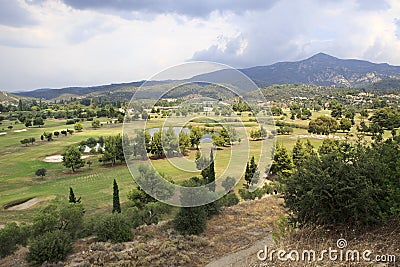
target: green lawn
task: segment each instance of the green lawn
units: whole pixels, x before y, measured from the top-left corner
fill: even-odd
[[[12,123],[13,129],[8,131],[7,127],[12,122],[4,121],[1,126],[7,134],[0,136],[0,206],[12,201],[35,197],[41,197],[47,200],[24,211],[14,211],[0,210],[0,223],[11,221],[27,221],[40,208],[52,202],[68,201],[69,187],[73,187],[76,196],[81,197],[88,215],[111,209],[112,203],[112,187],[113,179],[116,179],[119,185],[121,202],[127,202],[127,193],[134,185],[134,181],[125,164],[112,167],[103,166],[98,162],[97,155],[89,155],[93,164],[91,168],[86,166],[74,173],[67,169],[60,163],[47,163],[43,161],[46,156],[62,154],[66,147],[92,137],[114,135],[122,132],[122,124],[105,124],[98,129],[91,128],[91,122],[83,121],[83,131],[66,136],[60,136],[49,142],[40,140],[40,135],[44,132],[60,131],[68,128],[73,130],[73,125],[65,125],[66,120],[48,119],[42,127],[31,127],[24,132],[13,132],[17,130],[25,129],[25,125]],[[216,178],[229,176],[238,177],[243,173],[246,161],[254,155],[256,160],[260,158],[261,141],[253,141],[245,139],[245,132],[238,132],[242,140],[241,143],[237,143],[232,147],[226,147],[216,152],[215,157]],[[189,173],[176,167],[167,159],[152,160],[154,167],[160,172],[177,182],[181,181],[200,174],[199,170]],[[275,140],[291,150],[299,135],[308,135],[307,130],[296,128],[291,135],[278,135]],[[191,164],[190,168],[195,169],[194,161],[195,151],[191,150],[186,158],[174,158],[176,164]],[[153,119],[147,122],[146,128],[162,127],[166,119]],[[44,168],[48,171],[43,181],[33,174],[39,168]],[[20,145],[20,139],[35,137],[36,141],[34,145]],[[309,121],[297,120],[292,121],[287,116],[284,121],[303,125],[307,125]],[[133,128],[144,128],[143,121],[130,122]],[[316,147],[320,146],[323,140],[314,138],[310,138],[311,143]],[[179,124],[183,119],[168,118],[167,124]],[[255,123],[247,123],[245,130],[248,134]],[[330,112],[321,111],[317,113],[313,111],[313,118]],[[204,147],[203,152],[208,157],[210,148]],[[243,179],[237,184],[236,189],[241,188],[243,184]],[[243,119],[248,120],[248,114],[242,113]],[[267,153],[264,157],[269,161],[271,155]],[[391,136],[387,130],[384,137]],[[105,122],[107,118],[101,118],[100,121]],[[268,145],[274,145],[273,139]],[[261,170],[265,170],[265,166],[260,166]],[[355,134],[355,126],[351,130]],[[356,124],[360,119],[356,117]],[[336,135],[345,135],[343,132]],[[267,151],[271,150],[270,146]]]

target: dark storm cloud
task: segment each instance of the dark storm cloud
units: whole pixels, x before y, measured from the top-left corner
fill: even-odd
[[[220,1],[212,0],[183,0],[179,1],[173,0],[135,0],[137,1],[127,0],[112,1],[106,0],[61,0],[66,4],[77,9],[92,9],[103,10],[110,9],[128,11],[139,11],[149,13],[173,13],[195,17],[202,17],[206,16],[212,12],[217,10],[222,11],[230,11],[239,14],[249,10],[257,10],[268,9],[275,4],[276,0],[263,1],[257,0],[249,0],[245,1],[239,0],[218,0]]]
[[[19,2],[14,0],[0,0],[0,24],[13,27],[20,27],[32,25],[36,24],[36,21],[27,10],[20,6]]]

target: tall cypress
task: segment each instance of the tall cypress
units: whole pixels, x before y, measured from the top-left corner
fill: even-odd
[[[70,188],[69,199],[69,203],[80,203],[81,201],[81,197],[80,197],[77,199],[71,186]]]
[[[213,151],[211,148],[210,155],[210,163],[208,173],[208,183],[213,183],[209,185],[210,192],[211,191],[215,192],[215,175],[214,162],[214,158]]]
[[[73,191],[72,187],[70,187],[69,192],[69,203],[76,203],[76,198]]]
[[[120,201],[119,196],[119,192],[118,185],[115,179],[114,178],[113,189],[113,208],[112,213],[121,213]]]

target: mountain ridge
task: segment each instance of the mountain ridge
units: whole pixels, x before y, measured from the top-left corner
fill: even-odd
[[[249,77],[259,87],[266,87],[275,84],[313,84],[327,86],[335,86],[352,88],[374,88],[374,84],[387,80],[400,80],[400,66],[395,66],[384,63],[374,63],[369,61],[357,59],[341,59],[321,52],[303,60],[297,61],[285,61],[263,66],[256,66],[248,68],[237,69]],[[90,95],[99,95],[119,91],[126,91],[126,92],[142,85],[146,81],[138,81],[136,82],[104,85],[87,87],[70,87],[58,89],[38,89],[31,91],[18,92],[13,94],[20,96],[33,97],[47,99],[56,99],[62,96],[75,97],[82,97]],[[232,74],[227,70],[220,70],[214,72],[198,75],[186,81],[225,81],[230,82],[232,79]],[[169,82],[167,81],[152,81],[145,83],[148,85]]]

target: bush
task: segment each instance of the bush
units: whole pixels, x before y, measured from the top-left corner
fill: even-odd
[[[27,260],[34,265],[39,265],[45,262],[51,263],[56,262],[63,260],[72,249],[72,241],[69,233],[59,230],[53,230],[55,231],[45,233],[34,238],[29,244],[30,245],[29,252],[27,256]]]
[[[197,235],[202,233],[206,229],[207,219],[207,212],[203,205],[196,207],[182,207],[176,216],[173,223],[174,225],[174,229],[181,234],[188,235]]]
[[[221,206],[226,206],[228,207],[236,205],[239,203],[239,199],[235,193],[233,192],[227,194],[220,199],[218,200]]]
[[[26,245],[27,238],[29,237],[29,228],[25,225],[19,226],[15,223],[14,222],[10,223],[7,223],[3,229],[0,229],[0,258],[4,257],[10,254],[17,249],[17,245]]]
[[[130,224],[126,218],[126,217],[119,213],[115,213],[113,214],[107,214],[100,217],[94,228],[95,233],[99,241],[110,241],[114,243],[130,241],[132,237],[132,234]]]
[[[66,125],[70,125],[75,124],[75,120],[74,119],[70,119],[66,121]]]
[[[246,189],[239,189],[239,194],[243,200],[253,200],[257,198],[261,199],[260,198],[265,194],[265,192],[262,188],[258,188],[252,192]]]
[[[356,144],[351,144],[347,142],[325,142],[317,155],[313,155],[308,159],[289,177],[282,181],[284,191],[285,205],[293,215],[293,219],[301,225],[319,224],[326,225],[357,225],[382,223],[389,217],[399,215],[400,208],[399,201],[400,192],[399,169],[400,147],[398,142],[389,139],[384,142],[378,142],[370,145]]]

